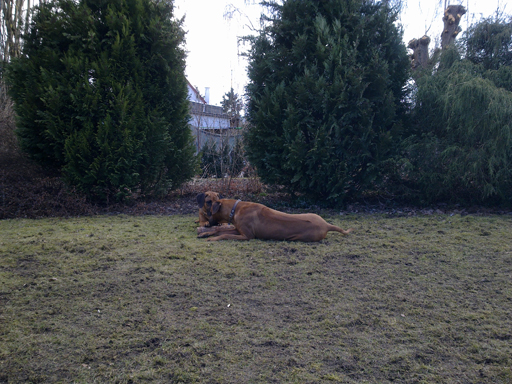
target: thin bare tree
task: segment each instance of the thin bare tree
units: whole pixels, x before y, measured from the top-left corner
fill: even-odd
[[[34,5],[34,1],[26,0],[0,0],[0,60],[7,62],[13,57],[17,57],[21,54],[22,42],[22,35],[27,32],[30,21],[31,10]]]

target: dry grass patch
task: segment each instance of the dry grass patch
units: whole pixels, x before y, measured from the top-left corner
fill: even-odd
[[[356,229],[347,238],[331,232],[323,242],[312,244],[266,241],[208,243],[195,238],[194,215],[129,217],[122,215],[68,219],[0,220],[0,340],[0,382],[19,383],[87,383],[100,382],[123,383],[304,383],[311,382],[370,383],[508,383],[512,381],[512,228],[510,216],[433,216],[397,218],[375,215],[326,217],[331,223]]]

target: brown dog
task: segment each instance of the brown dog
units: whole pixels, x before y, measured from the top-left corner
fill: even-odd
[[[202,193],[198,194],[196,198],[199,208],[199,220],[197,221],[201,227],[207,227],[216,225],[222,223],[222,221],[220,222],[210,221],[211,217],[212,207],[213,203],[218,201],[223,198],[219,193],[211,191],[207,191],[206,193]]]
[[[230,239],[236,240],[265,239],[312,242],[324,239],[328,231],[336,231],[346,235],[353,229],[344,230],[328,223],[318,215],[310,213],[302,214],[288,214],[271,209],[261,204],[229,199],[220,199],[212,204],[211,211],[211,218],[215,221],[226,221],[230,224],[234,224],[236,229],[231,229],[224,227],[216,227],[206,233],[202,233],[199,237],[206,237],[212,235],[218,235],[207,240],[212,241]]]

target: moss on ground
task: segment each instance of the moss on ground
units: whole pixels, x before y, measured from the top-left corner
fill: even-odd
[[[411,383],[512,383],[512,218],[508,216],[481,216],[437,215],[410,217],[390,217],[382,215],[353,215],[325,217],[333,224],[356,229],[347,238],[333,232],[321,243],[261,241],[208,243],[196,237],[193,215],[133,217],[121,215],[67,219],[17,220],[0,221],[0,383],[94,383],[266,383],[270,382]]]

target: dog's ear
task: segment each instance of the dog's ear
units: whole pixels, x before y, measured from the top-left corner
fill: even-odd
[[[205,198],[205,194],[203,193],[199,193],[201,194],[198,194],[196,198],[197,200],[198,205],[200,208],[204,206]]]
[[[217,201],[213,204],[212,209],[212,214],[216,214],[219,210],[221,206],[222,205],[220,201]]]

